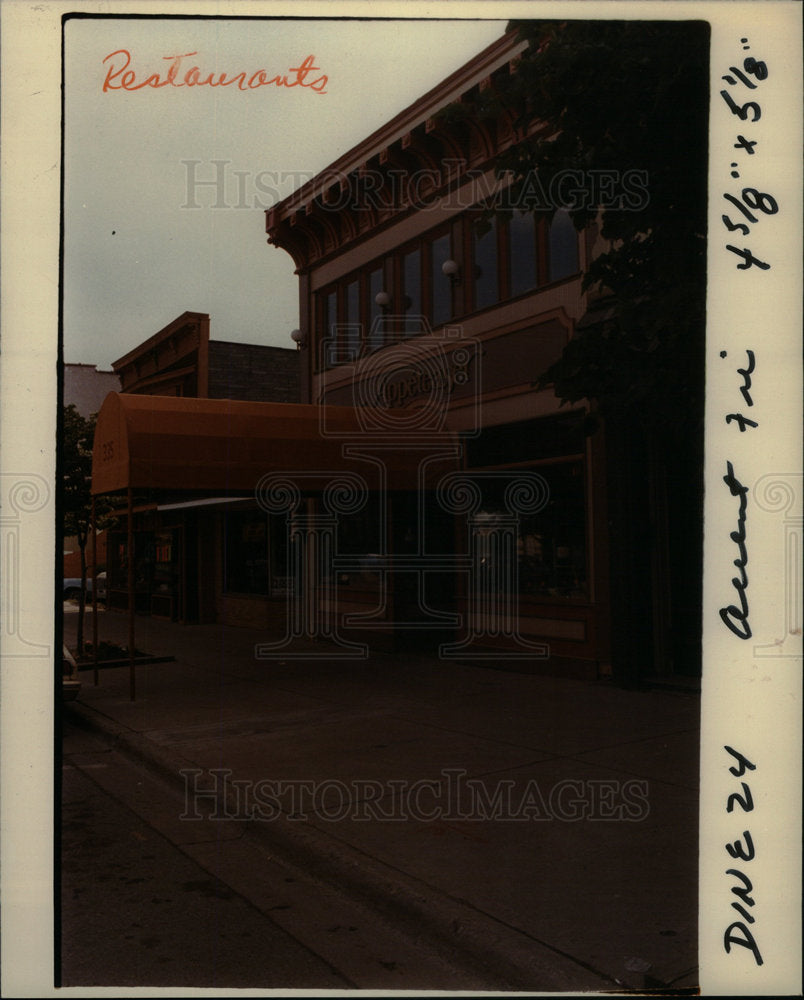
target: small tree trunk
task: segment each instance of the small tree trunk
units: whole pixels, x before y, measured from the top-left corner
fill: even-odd
[[[79,604],[77,630],[77,654],[79,657],[84,655],[84,622],[86,602],[87,569],[86,560],[86,539],[78,538],[79,545],[81,569],[81,583],[79,597]]]

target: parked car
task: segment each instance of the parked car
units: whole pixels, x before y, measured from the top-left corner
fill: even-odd
[[[78,668],[75,660],[65,644],[62,653],[62,695],[64,701],[71,701],[77,699],[81,686],[81,682],[78,675]]]
[[[65,600],[76,600],[80,598],[81,580],[78,576],[70,578],[64,578],[63,596]],[[97,595],[99,600],[105,601],[107,592],[106,587],[106,571],[97,574],[98,587],[98,591]],[[87,598],[91,600],[93,582],[91,577],[88,576],[86,581],[87,591]]]

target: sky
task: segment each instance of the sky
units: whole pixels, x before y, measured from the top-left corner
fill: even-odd
[[[65,24],[63,352],[65,363],[90,363],[104,369],[187,310],[210,314],[212,339],[291,347],[290,332],[298,326],[298,281],[289,254],[266,243],[264,209],[288,195],[504,33],[505,20],[380,21],[281,19],[75,18]],[[195,64],[204,79],[210,72],[286,74],[312,55],[316,62],[305,82],[328,78],[316,87],[236,89],[204,86],[122,89],[124,79],[134,86],[157,72],[162,80],[179,54],[177,81]]]

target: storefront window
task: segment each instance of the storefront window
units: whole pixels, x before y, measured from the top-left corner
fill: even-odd
[[[377,567],[383,547],[382,534],[386,525],[382,516],[382,499],[378,493],[370,493],[360,511],[339,517],[337,547],[339,555],[359,557],[357,568],[339,575],[339,585],[349,586],[351,591],[363,590],[378,591],[380,576]]]
[[[286,513],[272,514],[268,516],[269,534],[269,552],[270,574],[269,584],[270,596],[275,597],[285,596],[291,593],[293,583],[291,570],[288,564],[288,540],[289,528]]]
[[[587,598],[586,559],[586,518],[583,467],[581,461],[539,467],[534,469],[546,482],[549,498],[544,508],[536,513],[519,512],[516,534],[517,582],[520,596],[555,598]],[[506,530],[502,516],[516,512],[505,509],[505,488],[517,473],[502,474],[477,480],[483,495],[483,506],[477,517],[475,529],[482,535],[492,536]],[[489,564],[479,567],[494,587],[509,576],[503,568]],[[495,554],[506,551],[505,546],[490,541],[479,550],[491,554],[488,560],[493,561]]]
[[[155,549],[155,537],[152,531],[134,531],[134,578],[135,606],[138,613],[150,613],[150,597],[154,583]],[[110,606],[124,609],[128,607],[128,539],[125,533],[111,535],[107,544],[107,557],[108,561],[107,582]]]
[[[153,551],[153,565],[151,591],[151,613],[172,618],[175,610],[174,603],[178,595],[179,565],[178,540],[172,531],[157,533],[154,538]]]
[[[383,271],[381,267],[370,272],[368,281],[369,303],[368,315],[369,319],[368,341],[370,350],[375,350],[383,345],[383,326],[382,322],[383,310],[376,302],[377,295],[384,290]]]
[[[449,322],[458,310],[487,308],[498,303],[502,297],[517,297],[537,289],[541,283],[558,281],[576,275],[579,269],[578,236],[567,210],[557,210],[547,230],[543,219],[531,212],[514,211],[505,225],[498,225],[496,218],[481,219],[476,211],[463,217],[463,235],[470,240],[470,261],[457,291],[441,269],[444,263],[454,257],[453,233],[442,229],[441,236],[423,238],[419,244],[391,256],[387,274],[382,264],[342,280],[337,287],[321,294],[321,317],[319,329],[328,344],[322,365],[328,368],[357,359],[363,348],[373,352],[384,346],[389,337],[389,320],[393,326],[390,339],[415,336],[426,331],[425,320],[435,329]],[[381,291],[393,296],[385,312],[375,301]],[[401,286],[393,290],[394,280]]]
[[[224,518],[224,591],[231,593],[268,595],[269,589],[268,536],[268,522],[265,514],[258,511],[239,511],[226,514]]]
[[[325,338],[325,351],[324,366],[330,367],[338,362],[336,337],[337,331],[337,291],[333,290],[325,296],[324,334]]]

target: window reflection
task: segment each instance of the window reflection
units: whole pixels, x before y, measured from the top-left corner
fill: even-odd
[[[580,463],[540,466],[536,471],[546,479],[549,489],[549,501],[544,509],[534,514],[521,513],[518,518],[516,545],[519,594],[555,598],[584,598],[588,596],[586,569],[586,520],[583,467]],[[476,516],[476,525],[481,536],[489,536],[489,542],[481,547],[484,561],[480,568],[492,587],[505,577],[493,560],[500,558],[500,551],[492,539],[509,520],[504,500],[505,477],[478,482],[483,495],[483,507]]]
[[[475,223],[473,227],[474,303],[477,309],[493,304],[498,301],[497,225],[495,220]]]
[[[369,314],[368,345],[370,350],[375,350],[382,346],[383,340],[382,318],[383,310],[376,302],[376,296],[383,290],[383,271],[381,267],[372,271],[369,276],[368,286],[369,294]]]
[[[343,360],[347,361],[354,360],[357,356],[359,350],[361,329],[360,320],[359,280],[355,279],[346,287],[346,328],[343,332],[343,345],[344,351]]]
[[[559,209],[555,214],[550,226],[549,242],[550,262],[550,281],[557,281],[577,273],[579,269],[578,248],[578,236],[569,214],[566,209]]]
[[[511,295],[517,296],[537,287],[536,222],[533,213],[522,213],[515,211],[508,224],[510,265]]]
[[[403,310],[405,317],[405,325],[404,332],[409,336],[420,332],[421,300],[421,253],[418,248],[404,255],[403,260]]]
[[[325,365],[330,366],[338,362],[336,337],[337,331],[337,292],[334,290],[326,295],[325,318],[325,334],[327,341],[325,348],[326,352]]]
[[[451,256],[451,236],[447,233],[433,241],[431,249],[432,327],[439,327],[452,318],[452,285],[450,279],[442,273],[442,266]]]
[[[386,265],[379,264],[341,279],[336,287],[321,294],[320,332],[330,341],[322,364],[328,367],[357,359],[362,351],[377,351],[391,338],[416,336],[429,328],[441,327],[466,309],[483,309],[499,303],[502,295],[513,299],[538,289],[545,281],[556,282],[575,276],[579,270],[578,236],[567,210],[557,210],[548,227],[543,215],[515,210],[500,230],[496,219],[481,219],[478,212],[469,213],[439,236],[422,238],[418,244],[393,254]],[[454,237],[462,247],[465,235],[471,238],[470,259],[457,286],[442,272],[443,263],[455,257]],[[389,293],[389,305],[384,311],[375,301],[380,291]]]

